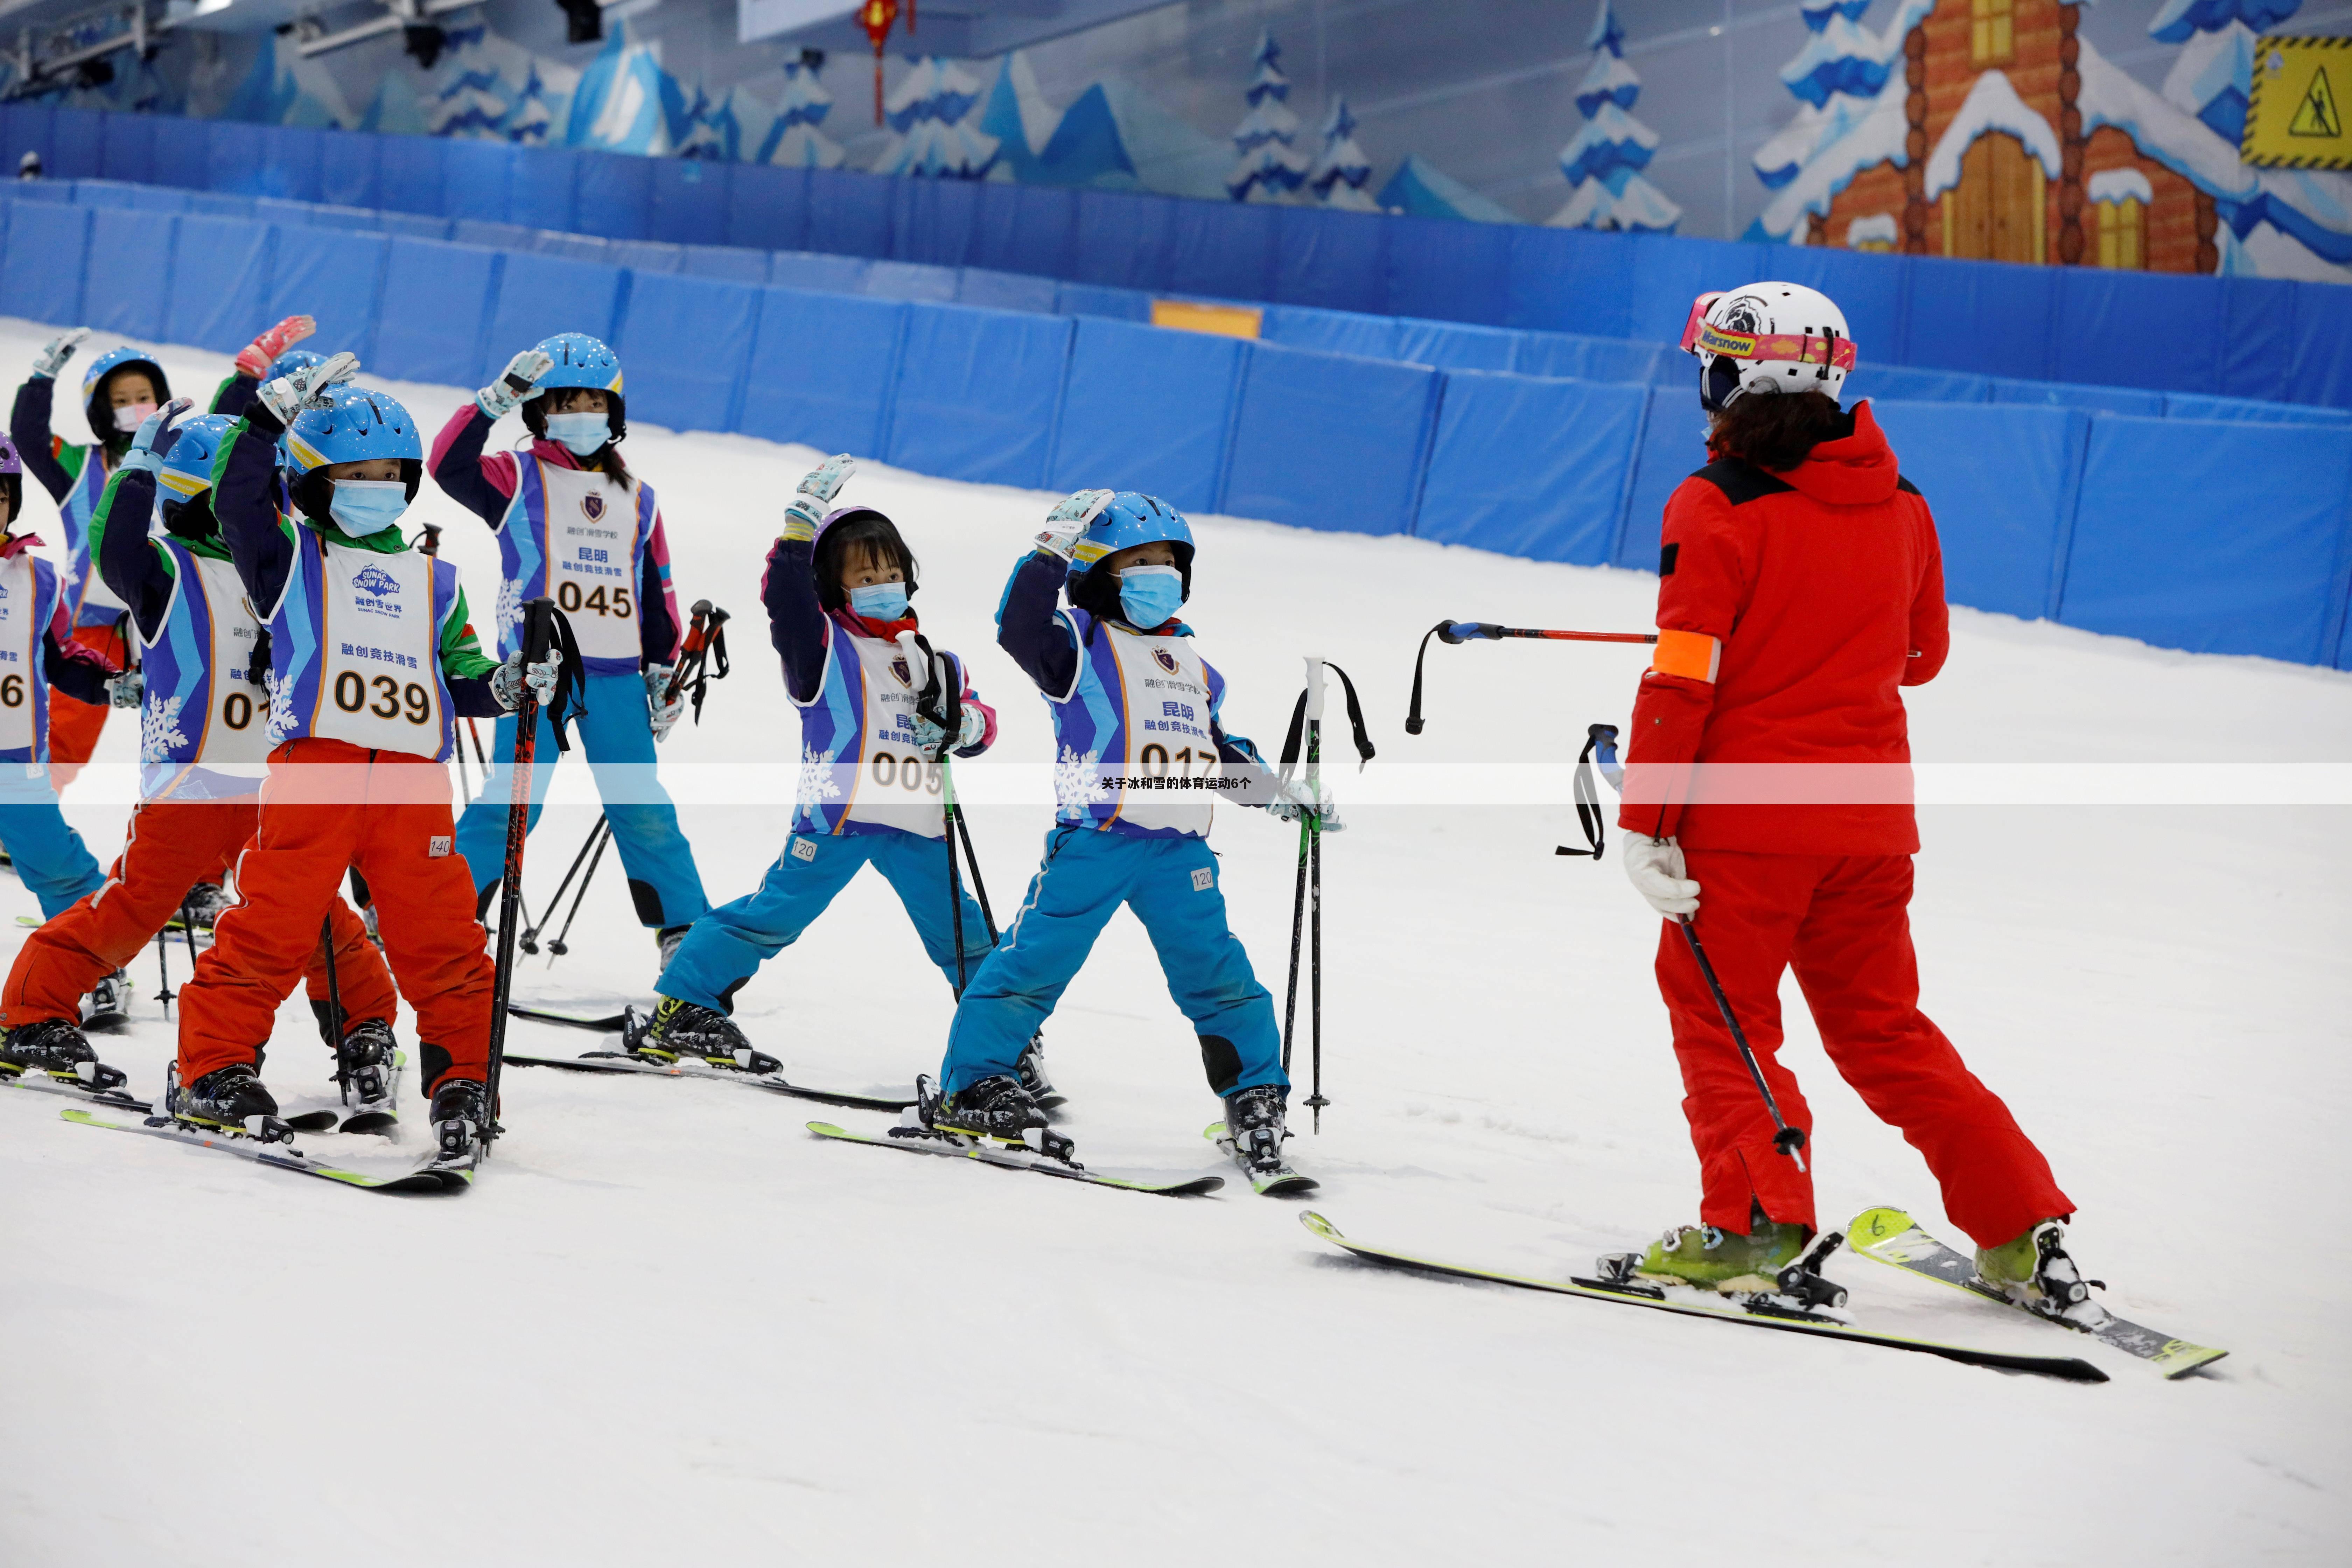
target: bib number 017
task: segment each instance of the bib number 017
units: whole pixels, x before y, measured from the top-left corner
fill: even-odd
[[[356,714],[363,710],[387,721],[404,717],[410,724],[423,726],[430,721],[432,710],[431,694],[415,680],[403,684],[388,675],[376,675],[372,680],[356,671],[345,670],[337,676],[332,691],[335,702],[342,711]]]

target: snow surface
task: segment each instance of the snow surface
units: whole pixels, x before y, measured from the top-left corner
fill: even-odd
[[[385,1199],[60,1121],[56,1097],[0,1090],[9,1357],[0,1406],[0,1560],[14,1564],[246,1564],[299,1553],[348,1568],[465,1556],[495,1564],[887,1562],[1195,1563],[1223,1553],[1313,1564],[1631,1559],[1727,1506],[1818,1563],[2336,1563],[2343,1542],[2347,1262],[2325,1205],[2352,1177],[2341,1128],[2352,1110],[2345,810],[2103,805],[1927,807],[1916,914],[1928,1009],[2042,1142],[2081,1209],[2075,1247],[2126,1314],[2234,1351],[2211,1374],[2174,1385],[2098,1347],[1849,1258],[1832,1266],[1872,1324],[2098,1362],[2116,1381],[2089,1388],[1358,1266],[1305,1236],[1288,1202],[1153,1199],[813,1141],[805,1120],[881,1121],[716,1086],[510,1071],[500,1153],[466,1197]],[[1550,855],[1576,829],[1555,765],[1538,805],[1452,811],[1363,805],[1391,762],[1486,763],[1507,781],[1566,761],[1582,723],[1627,717],[1641,649],[1513,644],[1430,650],[1427,734],[1400,733],[1414,640],[1440,615],[1620,630],[1649,625],[1655,580],[1445,547],[1198,517],[1197,631],[1229,681],[1232,727],[1276,745],[1310,650],[1354,674],[1382,754],[1373,774],[1332,772],[1349,822],[1327,853],[1326,1120],[1293,1153],[1327,1182],[1312,1204],[1356,1237],[1560,1275],[1693,1213],[1696,1185],[1650,964],[1658,932],[1617,871]],[[2268,780],[2352,760],[2352,675],[2200,655],[1960,611],[1946,673],[1906,696],[1927,762],[2158,764],[2229,758]],[[751,584],[808,448],[637,426],[629,456],[663,494],[682,598],[711,595],[738,614],[735,673],[663,750],[680,795],[734,761],[788,765],[798,747]],[[801,1076],[850,1085],[900,1079],[936,1062],[950,1004],[880,880],[865,877],[741,994],[738,1016]],[[1218,1113],[1139,927],[1119,918],[1046,1029],[1081,1155],[1107,1164],[1215,1170],[1198,1130]],[[971,658],[1013,760],[1050,756],[1047,719],[988,630],[999,586],[1054,497],[866,468],[848,494],[897,514],[922,560],[926,629]],[[1916,1156],[1836,1084],[1789,988],[1790,1060],[1811,1091],[1824,1216],[1893,1200],[1950,1233]],[[654,953],[608,864],[562,961],[526,966],[518,995],[597,1009],[648,996]],[[1269,987],[1281,989],[1296,837],[1255,813],[1223,812],[1214,831],[1235,924]],[[751,889],[785,831],[781,801],[695,805],[684,816],[714,899]],[[1047,820],[1042,803],[972,809],[994,907],[1013,907]],[[575,762],[532,844],[526,889],[545,900],[595,814]],[[332,1093],[299,999],[284,1010],[269,1077],[287,1100]],[[152,1091],[172,1050],[141,959],[136,1025],[105,1049]],[[489,535],[429,485],[419,500],[482,600],[496,563]],[[67,814],[105,857],[126,815],[96,773],[68,793]],[[225,356],[164,349],[175,385],[210,386]],[[0,364],[23,365],[52,329],[0,321]],[[518,1023],[515,1049],[577,1053],[592,1038]],[[429,426],[466,392],[394,384]],[[116,718],[100,758],[127,768],[136,727]],[[0,878],[0,933],[33,900]]]

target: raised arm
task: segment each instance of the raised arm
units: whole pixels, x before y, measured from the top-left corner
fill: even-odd
[[[151,643],[161,634],[174,583],[173,573],[150,537],[145,522],[153,511],[155,476],[146,469],[125,467],[111,478],[96,510],[91,528],[100,577],[131,612],[142,639]]]
[[[1060,589],[1068,566],[1062,556],[1040,549],[1025,556],[1014,569],[1001,600],[997,616],[999,644],[1045,695],[1055,698],[1066,696],[1075,683],[1078,667],[1078,644],[1069,623],[1057,614]]]
[[[478,403],[467,403],[455,414],[433,443],[427,466],[436,481],[447,495],[496,529],[500,527],[519,483],[517,463],[510,453],[484,454],[484,447],[495,420],[482,411]]]
[[[266,620],[275,609],[294,562],[295,541],[279,511],[276,444],[285,428],[265,403],[257,402],[244,419],[233,426],[216,458],[213,478],[214,510],[224,539],[256,616]]]
[[[55,500],[61,503],[75,483],[81,462],[87,460],[88,449],[72,447],[63,448],[68,460],[61,463],[52,439],[52,407],[55,379],[50,375],[35,374],[19,387],[11,411],[10,436],[26,470],[34,475]]]
[[[770,618],[772,641],[782,658],[788,691],[796,702],[814,701],[821,686],[831,626],[817,598],[813,566],[814,546],[810,540],[781,537],[772,548],[762,577],[761,597]]]

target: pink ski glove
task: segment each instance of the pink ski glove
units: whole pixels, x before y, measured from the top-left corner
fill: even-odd
[[[234,365],[242,375],[259,381],[275,360],[294,344],[312,335],[316,330],[315,319],[308,315],[294,315],[285,319],[262,333],[236,356]]]

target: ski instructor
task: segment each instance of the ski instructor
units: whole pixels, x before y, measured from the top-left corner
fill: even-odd
[[[1877,1116],[1900,1129],[1939,1180],[1946,1213],[1977,1242],[1979,1274],[2017,1301],[2055,1316],[2087,1295],[2060,1241],[2073,1208],[2041,1152],[1917,1005],[1919,984],[1907,917],[1918,838],[1909,792],[1906,717],[1899,689],[1933,679],[1949,647],[1939,545],[1927,503],[1899,468],[1865,402],[1843,411],[1838,395],[1856,355],[1841,310],[1813,289],[1767,281],[1696,301],[1681,345],[1698,358],[1711,462],[1679,485],[1664,509],[1655,658],[1639,687],[1628,747],[1625,871],[1665,921],[1655,963],[1686,1093],[1684,1105],[1702,1169],[1701,1225],[1670,1230],[1634,1267],[1653,1279],[1718,1289],[1775,1274],[1818,1229],[1809,1170],[1775,1146],[1776,1128],[1678,921],[1692,921],[1788,1124],[1811,1134],[1811,1115],[1794,1078],[1778,1060],[1780,975],[1792,963],[1831,1060]],[[1769,772],[1801,784],[1763,804],[1753,788],[1714,792],[1695,764],[1816,764]],[[1866,801],[1841,785],[1862,778],[1900,784]],[[1864,764],[1839,778],[1819,765]]]

